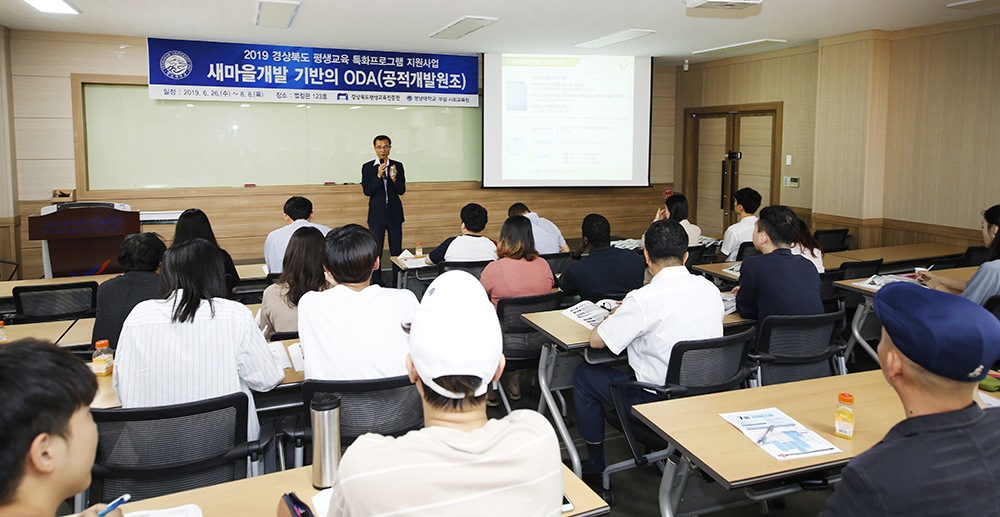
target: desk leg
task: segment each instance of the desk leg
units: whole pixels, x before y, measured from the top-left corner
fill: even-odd
[[[402,289],[407,289],[408,270],[400,269],[397,273],[397,288]]]
[[[570,458],[573,470],[577,477],[582,478],[582,467],[580,458],[573,441],[553,397],[549,387],[555,361],[558,354],[554,345],[548,344],[542,346],[539,362],[538,377],[542,400],[547,407],[552,416],[552,420],[556,428],[557,433],[565,446]]]
[[[864,302],[857,307],[851,326],[852,336],[848,344],[845,356],[849,356],[853,349],[854,342],[859,345],[879,364],[878,355],[873,348],[862,336],[861,330],[873,306],[873,299],[866,297]]]
[[[682,456],[676,463],[668,457],[665,462],[665,466],[661,480],[658,497],[660,512],[663,517],[675,517],[679,507],[680,501],[687,484],[688,475],[691,470],[689,461]]]

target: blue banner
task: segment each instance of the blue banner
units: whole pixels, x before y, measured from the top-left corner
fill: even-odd
[[[478,56],[469,56],[316,48],[147,38],[149,69],[149,93],[151,99],[348,104],[478,106]]]

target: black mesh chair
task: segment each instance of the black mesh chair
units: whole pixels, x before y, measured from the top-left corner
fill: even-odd
[[[277,341],[294,340],[299,339],[299,333],[296,331],[287,331],[285,332],[274,332],[268,340],[272,342]]]
[[[839,290],[835,288],[834,283],[844,279],[844,270],[839,269],[825,271],[819,274],[821,282],[820,289],[820,297],[824,307],[825,312],[829,313],[844,309],[844,302]]]
[[[752,358],[758,362],[757,375],[754,384],[758,386],[776,384],[823,377],[846,373],[843,354],[846,347],[835,340],[845,321],[845,311],[839,311],[831,314],[784,316],[769,316],[763,320]]]
[[[451,262],[443,261],[437,264],[439,275],[447,271],[457,269],[467,271],[478,279],[480,279],[483,269],[493,261],[460,262]]]
[[[540,356],[540,346],[534,352],[515,351],[506,345],[515,343],[520,344],[536,340],[541,346],[542,334],[522,320],[520,315],[559,309],[563,293],[559,291],[545,294],[532,296],[500,298],[497,304],[497,312],[503,334],[506,363],[504,371],[508,373],[537,367]],[[498,385],[498,391],[507,412],[511,412],[510,402],[501,381]]]
[[[753,256],[761,255],[763,253],[756,249],[752,241],[751,241],[741,243],[737,253],[736,261],[741,261]]]
[[[6,264],[13,267],[9,275],[7,276],[6,281],[10,281],[13,280],[15,274],[18,269],[20,264],[17,262],[4,260],[0,260],[0,264]]]
[[[309,408],[314,393],[335,393],[341,396],[340,430],[342,447],[346,449],[355,439],[366,433],[375,433],[388,436],[402,436],[411,430],[423,428],[423,417],[421,397],[414,384],[405,376],[367,380],[334,381],[306,380],[302,386],[303,412],[299,415],[286,418],[283,424],[282,433],[291,449],[292,465],[297,468],[311,462],[311,457],[306,455],[307,447],[311,445],[311,420]]]
[[[544,254],[540,255],[540,257],[546,260],[550,267],[554,278],[558,278],[565,271],[572,260],[572,252],[564,252],[560,253]]]
[[[883,259],[867,261],[843,262],[840,267],[844,274],[843,279],[862,279],[870,277],[877,274],[883,262]],[[864,299],[863,295],[856,293],[846,293],[844,297],[845,308],[849,312],[855,309],[862,303]]]
[[[623,433],[632,453],[632,458],[606,467],[603,474],[603,490],[610,491],[610,474],[628,469],[666,460],[674,449],[654,431],[631,416],[631,412],[626,408],[620,391],[624,387],[644,388],[655,392],[660,399],[670,399],[725,391],[740,387],[751,376],[755,364],[748,358],[756,328],[751,328],[738,334],[710,339],[678,342],[672,347],[664,385],[660,386],[636,381],[619,381],[610,383],[614,409],[605,413],[607,422]],[[640,450],[642,445],[656,452],[644,454]],[[603,497],[610,502],[612,498],[610,493],[606,492]]]
[[[688,253],[688,258],[685,265],[689,271],[693,273],[692,266],[700,264],[706,248],[705,245],[700,245],[698,246],[688,247],[687,251]]]
[[[981,265],[989,259],[989,248],[982,246],[973,246],[968,248],[965,253],[960,259],[956,267],[977,267]]]
[[[814,236],[821,246],[825,253],[832,253],[842,251],[847,251],[849,248],[845,241],[850,237],[848,228],[841,228],[839,229],[831,229],[815,230]]]
[[[702,253],[701,260],[696,264],[711,264],[716,262],[718,256],[718,252],[719,244],[712,244],[710,245],[706,245],[705,249]]]
[[[278,272],[280,273],[271,273],[267,274],[265,281],[265,286],[269,286],[277,282],[280,277],[282,273]]]
[[[134,501],[245,478],[247,474],[247,460],[256,461],[271,447],[274,432],[268,427],[262,428],[260,440],[247,442],[248,399],[245,393],[233,394],[191,403],[145,408],[123,409],[92,409],[91,413],[97,425],[99,437],[96,460],[92,470],[93,479],[89,491],[90,503],[107,503],[124,493],[129,493]]]
[[[84,282],[14,287],[12,291],[15,308],[14,323],[30,323],[87,318],[95,317],[97,308],[97,295],[98,283],[94,281]]]
[[[964,256],[955,256],[953,257],[946,257],[935,259],[930,262],[930,267],[937,271],[956,268],[959,267],[959,263],[964,259]]]

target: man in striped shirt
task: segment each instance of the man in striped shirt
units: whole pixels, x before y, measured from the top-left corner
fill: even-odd
[[[487,383],[498,380],[503,371],[502,336],[496,313],[481,284],[469,273],[455,270],[444,273],[430,285],[413,320],[409,336],[410,352],[406,360],[410,378],[423,398],[425,428],[398,438],[367,434],[355,441],[343,456],[334,484],[329,516],[366,515],[448,516],[487,515],[557,516],[561,514],[562,470],[557,440],[549,422],[537,412],[521,409],[500,420],[488,420],[485,402]]]

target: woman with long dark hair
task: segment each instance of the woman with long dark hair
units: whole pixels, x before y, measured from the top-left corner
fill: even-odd
[[[282,263],[283,269],[277,282],[267,287],[263,293],[260,317],[260,324],[267,339],[275,332],[298,332],[298,304],[303,294],[312,291],[322,291],[330,286],[325,275],[323,264],[323,255],[324,237],[320,230],[309,226],[305,226],[296,230],[292,235],[286,248]]]
[[[240,283],[240,279],[231,256],[219,246],[207,216],[201,209],[191,208],[186,210],[180,215],[176,224],[174,236],[171,247],[181,244],[196,238],[204,239],[219,249],[223,261],[225,285],[229,293],[234,292]]]
[[[654,218],[653,222],[666,219],[677,221],[685,230],[689,239],[689,247],[699,246],[701,234],[701,229],[697,226],[692,224],[688,221],[689,211],[689,203],[685,195],[679,194],[673,194],[665,199],[664,203],[664,207],[660,208]]]
[[[814,265],[819,273],[825,273],[825,267],[823,261],[823,248],[810,231],[805,222],[799,219],[799,230],[791,246],[791,253],[802,256],[810,260]]]
[[[990,249],[988,261],[982,264],[972,278],[967,282],[943,277],[936,275],[931,271],[926,272],[920,277],[925,281],[927,286],[934,289],[959,294],[981,305],[992,296],[1000,295],[1000,239],[997,234],[1000,230],[1000,205],[995,205],[983,212],[983,220],[981,227],[985,246]]]
[[[159,406],[197,401],[238,392],[246,393],[249,403],[248,436],[250,440],[258,438],[259,427],[251,391],[268,391],[284,379],[283,371],[274,361],[250,310],[240,303],[226,299],[222,255],[216,246],[204,239],[196,238],[173,246],[165,252],[162,259],[160,291],[162,298],[138,303],[125,320],[119,339],[113,374],[114,388],[124,408]]]

